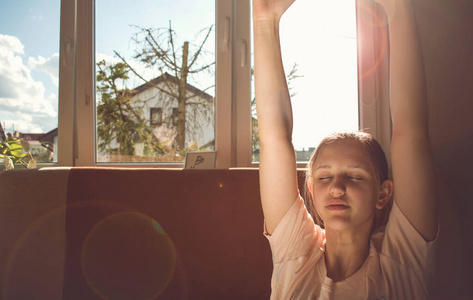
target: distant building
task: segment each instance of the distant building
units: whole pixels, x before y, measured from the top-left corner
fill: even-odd
[[[163,148],[167,148],[169,151],[177,148],[178,97],[179,79],[167,73],[165,73],[148,82],[137,87],[132,91],[130,105],[142,112],[152,130],[153,134]],[[186,84],[187,97],[185,110],[186,108],[185,136],[184,147],[196,146],[202,148],[215,149],[215,123],[214,110],[215,98],[207,93],[189,84]],[[135,156],[143,156],[144,145],[136,142],[135,147]],[[109,153],[98,151],[98,160],[101,162],[108,162]],[[114,139],[109,145],[109,149],[116,149],[120,146]]]
[[[57,151],[56,151],[58,143],[58,127],[46,133],[16,133],[16,136],[23,138],[23,140],[28,141],[30,145],[30,152],[35,158],[39,162],[57,162]]]
[[[302,150],[297,150],[296,153],[297,161],[300,162],[304,162],[309,161],[312,155],[315,150],[315,147],[310,147],[307,149],[303,148]]]
[[[154,127],[154,133],[160,142],[168,145],[172,147],[176,137],[177,113],[178,106],[177,95],[179,79],[167,73],[166,73],[136,88],[132,95],[132,105],[141,108],[145,116],[148,116],[149,125]],[[186,103],[186,119],[185,142],[186,147],[193,143],[197,143],[198,147],[206,147],[213,148],[215,145],[215,132],[214,105],[215,101],[214,97],[203,91],[189,84],[186,85],[188,99]]]

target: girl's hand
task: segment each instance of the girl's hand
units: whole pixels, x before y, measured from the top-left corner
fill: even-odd
[[[253,0],[253,19],[257,21],[259,20],[268,21],[268,20],[279,21],[281,17],[284,13],[296,0]]]

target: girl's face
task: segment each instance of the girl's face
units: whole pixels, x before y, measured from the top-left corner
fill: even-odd
[[[325,228],[335,230],[344,230],[348,229],[355,230],[361,226],[372,226],[376,210],[384,207],[386,201],[380,200],[381,190],[370,158],[360,142],[352,139],[344,139],[327,144],[322,148],[313,168],[310,188],[314,201],[315,208],[325,224]]]

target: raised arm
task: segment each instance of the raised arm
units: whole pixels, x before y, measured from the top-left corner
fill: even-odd
[[[391,155],[394,184],[394,201],[426,241],[434,240],[437,232],[437,204],[435,191],[433,162],[428,130],[428,118],[426,89],[423,59],[418,32],[414,8],[412,0],[379,0],[378,2],[384,7],[389,19],[390,51],[390,90],[391,112],[393,123],[393,134],[391,146]]]
[[[255,90],[260,142],[260,190],[266,229],[271,234],[297,197],[297,174],[295,154],[292,142],[292,111],[289,93],[282,62],[279,37],[279,22],[282,15],[295,0],[253,0],[253,19],[255,62]]]

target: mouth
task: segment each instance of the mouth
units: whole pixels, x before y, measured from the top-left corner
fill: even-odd
[[[349,206],[343,205],[330,205],[326,207],[328,208],[326,209],[334,211],[344,210],[349,208]]]
[[[349,207],[346,203],[346,202],[340,199],[333,199],[329,201],[327,206],[326,206],[328,210],[342,210],[349,209]]]

